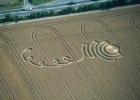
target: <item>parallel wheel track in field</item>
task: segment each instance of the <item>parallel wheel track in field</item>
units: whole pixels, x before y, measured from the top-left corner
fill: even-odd
[[[117,37],[114,33],[104,22],[100,20],[99,23],[103,25],[108,31],[113,38],[118,44],[119,42],[119,46],[120,45],[123,47],[125,52],[131,61],[134,62],[137,67],[140,68],[140,66],[136,61],[136,60],[133,56],[128,50],[128,49]]]
[[[31,75],[30,71],[26,68],[28,67],[25,67],[25,65],[23,61],[20,57],[20,56],[11,42],[7,37],[1,34],[0,33],[0,37],[4,40],[5,40],[7,44],[8,44],[15,56],[18,61],[22,67],[21,68],[27,77],[31,82],[35,90],[38,94],[40,96],[41,100],[46,100],[46,98],[41,94],[43,93],[39,91],[42,91],[38,88],[37,84]]]
[[[137,100],[135,96],[133,94],[129,88],[127,88],[126,84],[120,80],[120,77],[115,70],[112,69],[110,63],[106,61],[103,61],[106,66],[108,70],[109,71],[113,73],[120,84],[128,93],[132,96],[133,100]]]
[[[131,15],[129,21],[130,25],[134,30],[138,32],[138,30],[136,26],[134,24],[134,20],[136,15]]]
[[[126,86],[118,77],[120,76],[113,70],[111,68],[108,67],[109,70],[111,70],[115,76],[117,78],[120,84],[124,87],[124,89],[126,89],[130,95],[131,95],[134,99],[135,100],[135,96],[131,93],[131,91],[129,91],[129,90]],[[98,49],[97,50],[93,50],[96,53],[94,55],[99,55],[104,58],[104,55],[102,56],[102,54],[105,54],[105,52],[103,52],[104,50],[101,50],[104,49],[104,47],[102,48],[102,46],[101,46],[102,44],[100,44],[98,45],[99,46],[99,50]],[[111,33],[111,31],[109,30],[109,27],[102,21],[101,20],[95,21],[95,22],[97,22],[103,26],[108,30],[109,33]],[[85,31],[81,31],[84,32],[84,35],[86,32]],[[107,60],[112,60],[107,58]],[[90,37],[89,40],[91,40]],[[106,59],[106,56],[105,56],[105,59]],[[96,41],[98,43],[98,41]],[[117,41],[118,43],[120,43]],[[106,63],[105,64],[107,65]],[[94,48],[96,48],[94,47]],[[85,29],[84,29],[85,30]],[[113,34],[113,33],[112,33]],[[88,35],[88,34],[87,34]],[[88,36],[89,37],[89,36]],[[116,40],[116,39],[115,39]],[[108,41],[107,42],[108,42]],[[97,44],[96,45],[97,45]],[[99,45],[100,45],[100,46]]]
[[[10,99],[12,100],[16,100],[12,92],[4,78],[2,74],[0,72],[0,81],[2,84]]]
[[[86,39],[90,38],[86,32],[85,33],[85,28],[86,24],[81,24],[81,30],[80,28],[81,32],[85,38]]]
[[[106,99],[102,92],[100,90],[97,86],[97,85],[94,80],[90,75],[87,70],[86,70],[84,66],[83,67],[81,63],[77,63],[77,64],[86,77],[88,78],[91,83],[90,86],[94,88],[96,91],[102,98],[103,99],[105,100]],[[60,44],[65,47],[70,54],[76,62],[77,60],[78,62],[78,57],[76,55],[66,42],[59,32],[56,32],[59,34],[57,35],[61,37],[60,40]],[[93,84],[94,84],[94,85],[93,86]]]
[[[112,34],[114,34],[111,30],[103,21],[99,20],[97,21],[106,28],[111,35],[116,41],[118,43],[121,45],[122,45],[122,48],[123,46],[125,50],[126,49],[125,51],[129,52],[127,50],[119,40]],[[125,84],[124,85],[124,81],[123,83],[119,78],[119,75],[112,69],[108,67],[109,70],[111,70],[120,83],[128,92],[134,99],[135,100],[136,100],[135,97],[131,92],[130,90],[129,92],[129,90]],[[108,65],[106,64],[105,62],[106,66]],[[129,59],[131,59],[130,57]],[[128,54],[129,56],[129,53]]]
[[[57,34],[57,37],[59,37],[60,42],[62,46],[64,46],[73,57],[74,58],[75,56],[76,55],[73,56],[73,55],[69,50],[68,48],[70,48],[66,43],[65,45],[61,35],[60,34],[57,30],[50,26],[47,27],[51,29],[55,32],[56,36]],[[36,41],[36,37],[32,35],[32,37],[34,41],[38,46],[38,49],[41,49],[39,44],[37,40]],[[86,70],[86,74],[84,69],[81,69],[81,65],[77,64],[79,65],[81,70],[84,71],[84,75],[85,73],[87,78],[88,77],[88,79],[92,77],[88,76],[87,76],[87,72]],[[45,57],[47,57],[47,54],[45,54],[45,53],[42,49],[41,51],[43,56]],[[96,89],[96,93],[98,90],[98,95],[99,93],[101,95],[101,93],[99,91],[100,90],[94,87]],[[93,80],[90,79],[90,82],[91,80],[93,84]],[[76,61],[78,58],[75,58]],[[92,87],[94,86],[92,85],[91,85]],[[101,96],[101,98],[102,97],[104,96]],[[35,35],[35,32],[34,33]],[[67,46],[68,46],[68,47],[67,48]],[[46,56],[44,56],[44,55],[45,55]],[[48,59],[49,58],[47,58],[47,59]],[[82,67],[83,67],[83,66],[82,65]],[[89,74],[88,73],[88,75],[89,75]],[[95,84],[95,83],[94,82],[94,84]]]
[[[59,38],[60,42],[59,43],[64,47],[66,48],[69,53],[73,58],[75,61],[78,61],[78,58],[71,48],[70,48],[64,39],[59,32],[59,31],[54,28],[50,26],[49,27],[53,28],[56,32],[57,37],[61,37]],[[99,95],[105,100],[105,98],[103,94],[101,92],[99,88],[97,88],[97,84],[95,82],[92,78],[84,67],[85,66],[83,66],[79,63],[77,63],[79,67],[81,70],[90,81],[90,82],[94,84],[94,87],[91,83],[91,85],[96,91],[96,93],[97,91]]]
[[[58,40],[60,37],[49,37],[51,38],[39,39],[38,40],[39,42],[44,41]],[[13,43],[12,42],[13,46],[19,45],[30,44],[34,42],[31,41],[25,41],[23,42]],[[80,36],[81,33],[77,33],[79,34],[75,34],[63,36],[63,38],[68,39],[66,38],[77,37],[81,37],[81,34]],[[131,27],[123,27],[121,28],[116,28],[111,30],[118,30],[130,28]],[[5,44],[4,45],[0,45],[0,48],[4,47],[8,47],[10,45]],[[94,33],[95,34],[99,33],[95,31],[91,33],[87,33],[87,35],[90,35]],[[107,30],[103,31],[102,29],[101,31],[98,31],[103,33],[106,32],[107,32]],[[83,32],[85,31],[80,31]]]
[[[19,61],[20,64],[22,65],[23,69],[27,75],[30,80],[31,80],[34,87],[35,87],[36,91],[38,91],[38,93],[42,99],[43,100],[45,100],[43,98],[45,97],[42,97],[42,93],[41,95],[37,87],[37,83],[36,82],[32,80],[34,78],[32,77],[31,79],[31,77],[28,72],[26,67],[25,66],[23,61],[22,63],[22,59],[21,61],[20,57],[17,52],[12,43],[9,43],[9,40],[1,35],[0,36],[1,37],[5,39],[3,40],[6,40],[8,44],[13,51],[16,57]],[[123,50],[127,51],[127,54],[133,62],[135,62],[135,63],[137,66],[137,62],[136,64],[135,60],[135,57],[134,59],[132,55],[132,58],[130,54],[129,56],[129,52],[128,52],[126,47],[124,46],[122,45],[124,44],[120,44],[126,49]],[[82,67],[83,72],[85,72],[86,76],[90,78],[91,79],[89,74],[90,73],[86,72],[85,68],[83,69]],[[66,42],[62,45],[65,46],[66,48],[70,48],[66,43]],[[62,37],[61,36],[59,37],[61,42],[63,42],[64,41]],[[117,40],[115,36],[113,36],[114,40],[115,38],[117,42],[120,43],[121,43],[121,42]],[[76,58],[78,57],[74,57],[77,55],[72,54],[70,54],[74,56],[73,57],[77,60]],[[112,31],[113,30],[109,29],[109,32],[112,33]],[[72,50],[68,51],[71,52],[72,52]],[[43,25],[45,24],[41,24],[39,25]],[[29,27],[31,27],[30,25]],[[17,29],[19,29],[18,27]]]
[[[52,69],[52,70],[56,76],[63,86],[69,95],[71,96],[72,100],[76,100],[76,98],[72,92],[68,87],[66,83],[58,71],[54,69]],[[38,49],[42,55],[46,60],[46,62],[47,60],[49,64],[52,65],[54,64],[50,61],[49,62],[49,57],[48,56],[41,47],[37,40],[36,33],[38,32],[34,31],[33,31],[32,35],[32,39]],[[56,33],[55,30],[54,31],[51,27],[47,27],[50,29],[55,33]],[[36,30],[36,29],[35,28],[35,30]]]

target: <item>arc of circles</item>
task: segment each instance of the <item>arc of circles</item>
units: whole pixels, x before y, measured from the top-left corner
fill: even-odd
[[[33,61],[34,57],[32,56],[27,57],[26,59],[25,54],[26,53],[28,53],[26,52],[31,53],[32,52],[32,48],[27,48],[29,49],[26,49],[22,52],[22,56],[25,61],[29,63],[38,67],[45,67],[43,66],[47,67],[54,66],[56,65],[47,65],[43,63],[45,62],[41,61],[37,63],[36,63]],[[56,67],[51,67],[54,68]],[[57,67],[58,67],[58,66],[57,65]]]
[[[53,64],[51,65],[51,64],[50,65],[49,64],[47,65],[47,64],[45,64],[45,62],[42,61],[40,61],[37,63],[35,61],[33,61],[33,59],[34,57],[33,56],[25,57],[25,55],[26,53],[31,53],[32,52],[32,48],[25,49],[22,53],[22,56],[25,61],[33,65],[38,67],[58,68],[58,67],[61,67],[65,65],[68,65],[73,63],[76,63],[79,62],[79,61],[73,62],[69,60],[69,57],[66,56],[62,58],[63,62],[60,62],[59,59],[55,59],[55,60],[53,60]],[[80,61],[81,61],[81,60]]]
[[[26,58],[25,55],[26,52],[30,52],[33,50],[30,48],[25,50],[22,55],[24,60],[38,67],[45,67],[56,68],[61,67],[65,65],[69,65],[71,64],[80,62],[84,60],[86,56],[91,57],[89,58],[94,58],[98,56],[107,60],[115,60],[120,57],[122,57],[121,54],[118,49],[120,48],[117,45],[117,52],[113,53],[112,52],[110,53],[104,49],[106,48],[104,47],[110,46],[114,46],[112,45],[111,45],[107,42],[102,42],[100,43],[96,41],[92,42],[91,44],[87,43],[82,44],[82,50],[81,50],[83,57],[82,55],[81,59],[78,60],[73,62],[69,60],[70,58],[66,56],[62,58],[65,63],[61,63],[60,64],[59,59],[56,59],[52,61],[55,62],[51,65],[45,65],[44,62],[41,61],[38,63],[33,62],[33,56],[30,56]]]

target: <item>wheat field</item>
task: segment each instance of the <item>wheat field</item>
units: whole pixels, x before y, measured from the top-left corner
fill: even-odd
[[[136,6],[130,6],[118,9],[108,10],[103,11],[94,13],[95,12],[91,12],[55,18],[31,21],[23,23],[19,23],[10,25],[1,25],[0,28],[0,100],[140,100],[140,44],[140,6],[138,5]]]

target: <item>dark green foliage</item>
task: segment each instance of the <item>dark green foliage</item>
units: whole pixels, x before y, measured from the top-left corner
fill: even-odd
[[[48,15],[51,16],[55,16],[56,15],[56,11],[55,13],[53,10],[51,10]]]
[[[69,7],[67,8],[66,8],[58,12],[58,15],[61,15],[68,14],[76,12],[75,8]]]
[[[6,14],[5,17],[6,18],[0,19],[0,23],[9,22],[15,21],[15,22],[19,21],[24,20],[24,17],[22,16],[12,15]]]
[[[7,14],[6,13],[5,17],[6,18],[2,21],[9,22],[13,20],[11,15]]]
[[[15,16],[12,17],[13,21],[18,21],[22,19],[20,17],[15,15]]]
[[[37,5],[38,5],[52,1],[53,0],[29,0],[29,1],[31,4],[36,6]]]
[[[35,12],[31,14],[27,17],[30,19],[39,18],[49,16],[49,13],[47,12]]]
[[[90,5],[81,6],[78,8],[76,12],[82,12],[94,10],[98,9],[98,5],[96,4],[88,4]]]
[[[136,4],[140,3],[140,0],[126,0],[126,3],[129,4]]]
[[[4,19],[0,19],[0,23],[4,23]]]

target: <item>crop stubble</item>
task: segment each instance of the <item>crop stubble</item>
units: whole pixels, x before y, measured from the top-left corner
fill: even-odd
[[[17,25],[3,26],[0,27],[0,49],[1,53],[0,66],[2,70],[0,71],[1,79],[0,77],[1,84],[0,88],[6,92],[0,93],[0,98],[7,100],[7,98],[10,100],[77,100],[139,100],[140,96],[139,86],[140,82],[139,75],[140,77],[140,69],[139,54],[140,48],[138,44],[140,35],[139,34],[139,6],[135,7],[119,9],[111,11],[94,13],[90,13],[85,15],[76,15],[69,17],[59,18],[47,20],[22,23]],[[87,47],[86,55],[83,60],[79,60],[83,57],[82,50],[82,44],[89,45],[94,41],[99,44],[106,40],[111,44],[115,44],[119,46],[122,56],[116,61],[108,61],[108,58],[104,59],[103,57],[98,55],[92,58],[90,54],[91,52],[89,47]],[[39,61],[43,61],[46,64],[53,65],[53,60],[57,59],[63,62],[63,58],[64,56],[68,57],[73,62],[75,61],[76,63],[67,64],[57,68],[42,67],[38,67],[37,65]],[[28,52],[24,57],[33,56],[33,61],[37,64],[32,64],[25,61],[22,56],[22,52],[28,48],[30,48],[32,52]]]

